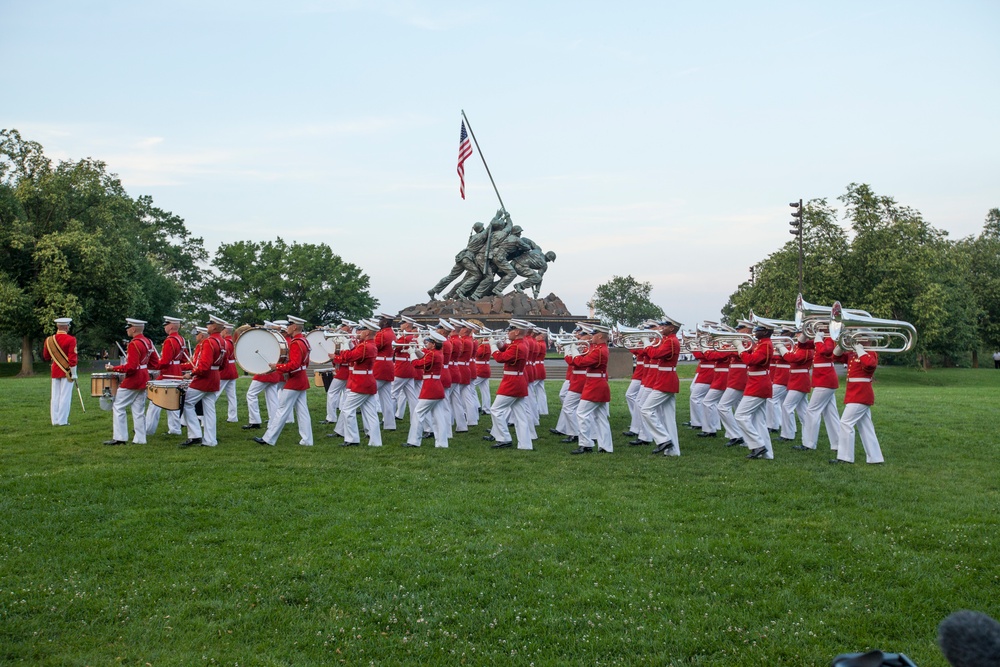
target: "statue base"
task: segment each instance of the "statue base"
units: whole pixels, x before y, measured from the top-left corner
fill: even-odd
[[[470,320],[491,329],[505,328],[510,318],[524,319],[555,332],[572,330],[578,321],[597,322],[589,318],[571,314],[561,299],[552,293],[541,299],[533,299],[526,294],[514,291],[500,296],[485,297],[479,300],[459,299],[445,299],[416,304],[402,310],[399,314],[408,316],[423,324],[435,323],[440,318],[454,318]]]

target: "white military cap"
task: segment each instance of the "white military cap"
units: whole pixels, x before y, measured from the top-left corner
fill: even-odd
[[[662,326],[671,325],[679,328],[683,325],[679,321],[666,315],[665,315],[658,320],[658,324]]]
[[[737,328],[753,328],[754,326],[753,322],[745,319],[740,319],[737,323]]]
[[[425,337],[425,341],[428,338],[438,342],[444,342],[447,340],[446,337],[436,331],[430,330]]]
[[[164,323],[174,323],[179,325],[183,323],[183,319],[169,316],[163,316]]]
[[[444,319],[440,319],[436,327],[437,328],[443,328],[450,331],[455,329],[454,325]]]
[[[365,320],[361,320],[360,323],[364,327],[376,332],[380,331],[381,329],[378,322],[371,319],[367,319]]]
[[[414,319],[410,317],[403,315],[405,316],[401,316],[401,320],[414,326],[419,326],[419,323]]]
[[[126,321],[129,327],[134,326],[139,326],[143,327],[146,325],[146,321],[130,318],[126,318]]]
[[[397,316],[382,312],[379,315],[380,318],[393,319]]]
[[[207,328],[206,327],[197,326],[195,329],[197,333],[207,334],[208,332]]]
[[[509,322],[508,328],[513,329],[522,330],[529,329],[533,328],[531,324],[523,320],[517,319],[511,319]]]
[[[277,327],[276,323],[266,320],[262,323],[264,328],[272,329]]]
[[[610,333],[611,329],[610,327],[602,325],[598,325],[594,324],[596,325],[591,325],[592,333],[606,333],[604,334]]]
[[[581,333],[586,334],[593,334],[594,330],[593,325],[586,323],[577,323],[577,327]]]
[[[213,323],[225,327],[226,325],[226,321],[219,317],[214,315],[210,315],[209,319],[210,323]]]
[[[72,318],[63,317],[61,318],[55,318],[54,323],[58,325],[68,325],[72,323]]]
[[[306,320],[292,315],[288,315],[287,318],[288,322],[292,324],[304,325],[306,324]]]

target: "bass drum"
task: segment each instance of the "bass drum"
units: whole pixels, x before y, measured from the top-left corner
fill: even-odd
[[[233,331],[232,338],[233,343],[235,344],[243,333],[253,328],[253,325],[245,324],[238,327]]]
[[[288,362],[288,344],[283,334],[269,329],[254,327],[243,332],[235,344],[235,358],[240,367],[246,372],[254,375],[271,372],[270,364],[279,364]]]
[[[333,346],[328,344],[326,337],[325,330],[321,329],[317,329],[307,333],[306,338],[310,344],[309,361],[313,364],[330,364],[329,353],[333,351]]]

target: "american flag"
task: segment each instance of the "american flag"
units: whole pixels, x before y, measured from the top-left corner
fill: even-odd
[[[460,193],[462,198],[465,199],[464,166],[465,161],[472,153],[472,146],[466,128],[464,119],[461,124],[460,137],[460,143],[458,157],[457,172],[460,178]]]

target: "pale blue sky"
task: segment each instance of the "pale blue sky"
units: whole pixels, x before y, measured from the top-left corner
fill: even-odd
[[[988,210],[1000,205],[1000,2],[728,2],[700,3],[324,1],[250,2],[0,2],[0,127],[16,128],[58,159],[104,159],[133,195],[150,194],[159,206],[180,215],[209,248],[239,239],[323,242],[371,275],[373,293],[390,312],[427,299],[426,290],[448,271],[474,220],[489,220],[498,204],[477,152],[466,164],[467,200],[460,200],[455,170],[461,108],[467,112],[508,210],[529,238],[559,255],[543,284],[581,315],[596,286],[618,273],[654,283],[653,300],[685,323],[714,317],[752,265],[787,241],[789,200],[838,197],[849,182],[863,182],[911,207],[955,238],[978,233]]]

